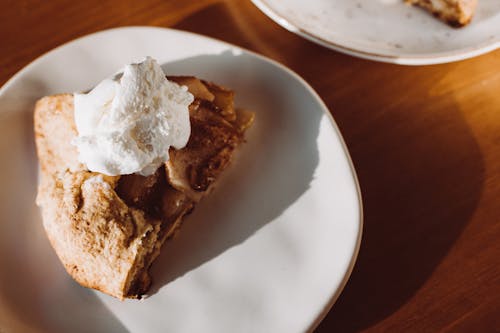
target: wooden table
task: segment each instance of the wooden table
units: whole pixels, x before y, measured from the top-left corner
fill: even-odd
[[[158,0],[138,1],[24,1],[4,1],[0,15],[0,85],[37,56],[65,42],[97,30],[126,25],[152,25],[186,30],[214,37],[252,50],[281,62],[304,77],[317,91],[329,107],[343,134],[356,167],[363,195],[365,219],[363,240],[358,260],[350,281],[338,301],[318,328],[318,332],[487,332],[500,331],[500,132],[500,50],[471,60],[436,66],[408,67],[378,63],[354,58],[317,46],[286,31],[267,18],[248,1],[173,1]]]

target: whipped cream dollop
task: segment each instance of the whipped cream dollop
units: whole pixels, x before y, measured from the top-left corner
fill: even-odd
[[[187,144],[190,134],[190,127],[188,107],[194,99],[185,87],[167,80],[160,66],[154,59],[148,57],[142,62],[128,65],[123,69],[123,73],[103,81],[87,94],[74,93],[74,115],[78,136],[72,141],[79,151],[79,161],[87,166],[88,170],[113,176],[136,173],[147,176],[155,172],[160,165],[169,159],[168,151],[171,146],[179,150]]]

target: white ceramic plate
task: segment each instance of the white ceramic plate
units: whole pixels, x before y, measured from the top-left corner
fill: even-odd
[[[287,29],[319,44],[350,55],[373,60],[400,64],[413,65],[435,64],[460,60],[476,56],[500,48],[500,0],[480,0],[476,13],[471,24],[461,29],[452,28],[438,20],[419,8],[408,6],[401,0],[252,0],[265,14]]]
[[[297,75],[275,62],[225,43],[190,33],[159,28],[129,27],[100,32],[77,40],[56,49],[36,60],[13,77],[0,91],[0,158],[2,165],[0,182],[0,332],[7,332],[206,332],[301,332],[313,327],[333,304],[350,274],[359,246],[362,224],[360,196],[354,171],[341,136],[327,109],[315,92]],[[256,121],[232,168],[225,174],[219,187],[188,218],[178,237],[167,243],[152,270],[154,280],[150,297],[145,299],[121,301],[79,286],[66,274],[45,237],[35,202],[37,178],[37,162],[33,144],[32,111],[36,99],[48,94],[86,90],[128,63],[140,60],[148,54],[159,60],[168,74],[191,74],[232,87],[237,93],[236,103],[256,112]]]

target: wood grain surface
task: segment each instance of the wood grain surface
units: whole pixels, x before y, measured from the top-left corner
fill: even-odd
[[[500,332],[500,324],[500,50],[474,59],[444,65],[409,67],[372,62],[351,57],[320,47],[284,30],[265,16],[248,1],[187,0],[183,1],[148,0],[144,1],[67,1],[3,0],[0,12],[0,84],[6,82],[12,75],[38,56],[63,43],[86,34],[107,28],[129,25],[149,25],[181,29],[217,38],[252,50],[281,62],[306,79],[317,91],[329,107],[343,134],[358,174],[363,195],[365,219],[364,235],[358,260],[350,280],[338,301],[316,330],[324,332]]]

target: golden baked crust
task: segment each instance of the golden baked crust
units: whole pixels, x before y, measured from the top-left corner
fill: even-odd
[[[405,0],[407,3],[419,6],[427,10],[437,17],[446,22],[450,25],[456,27],[461,27],[467,25],[471,20],[474,14],[477,4],[477,0]]]
[[[165,240],[173,235],[180,226],[182,219],[211,188],[214,182],[229,163],[235,148],[243,142],[243,133],[253,121],[253,114],[246,112],[236,112],[233,103],[233,92],[219,86],[190,77],[175,77],[171,79],[187,86],[196,98],[190,108],[192,131],[188,145],[182,150],[170,149],[170,160],[153,175],[146,177],[136,175],[108,176],[89,171],[77,160],[77,150],[70,142],[77,134],[73,117],[73,95],[65,94],[45,97],[37,102],[34,115],[36,142],[41,174],[37,199],[37,203],[41,208],[44,228],[53,247],[68,273],[81,285],[98,290],[121,299],[139,297],[146,292],[150,284],[148,270]]]

